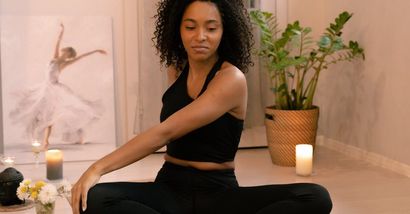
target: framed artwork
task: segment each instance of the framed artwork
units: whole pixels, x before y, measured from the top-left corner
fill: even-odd
[[[62,150],[64,154],[64,161],[96,160],[116,148],[116,135],[115,118],[112,19],[108,17],[11,16],[2,16],[0,21],[1,79],[3,142],[4,155],[15,157],[16,164],[34,162],[32,151],[32,142],[38,142],[43,149],[57,148]],[[39,156],[44,160],[44,154]]]

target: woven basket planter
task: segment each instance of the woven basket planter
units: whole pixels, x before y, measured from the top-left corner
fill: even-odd
[[[306,110],[281,110],[273,109],[273,107],[267,107],[265,110],[265,123],[268,146],[272,161],[275,165],[286,166],[295,166],[295,146],[298,144],[311,144],[315,149],[315,144],[319,112],[319,108],[315,107],[314,109]]]

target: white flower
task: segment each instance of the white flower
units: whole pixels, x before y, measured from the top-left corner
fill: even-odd
[[[60,184],[60,185],[57,190],[59,194],[67,198],[67,197],[71,197],[71,187],[72,189],[71,183],[66,180],[63,180]]]
[[[42,187],[40,192],[38,196],[38,198],[42,204],[44,204],[53,203],[56,199],[56,197],[58,194],[57,190],[55,186],[51,184],[46,184],[46,185]]]
[[[21,182],[20,183],[20,187],[22,185],[29,186],[32,182],[32,180],[30,179],[25,179]]]
[[[27,192],[27,187],[26,187],[22,185],[20,185],[17,189],[17,195],[20,200],[24,200],[28,198],[29,196],[29,194]]]
[[[67,180],[63,180],[60,184],[58,188],[58,192],[61,194],[67,194],[71,192],[71,187],[72,189],[71,182],[70,184]]]

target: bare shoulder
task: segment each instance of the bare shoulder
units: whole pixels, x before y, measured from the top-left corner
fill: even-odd
[[[167,70],[168,85],[170,86],[171,85],[175,82],[178,77],[180,73],[181,72],[177,70],[175,66],[172,65],[168,67]]]
[[[219,102],[214,100],[211,101],[222,105],[226,104],[230,107],[226,110],[234,116],[243,119],[245,116],[246,111],[247,95],[247,84],[246,79],[244,73],[235,66],[227,62],[224,62],[221,67],[221,69],[217,72],[215,76],[210,83],[208,88],[209,90],[209,95],[215,98],[220,100]]]
[[[215,78],[215,84],[218,83],[222,84],[226,86],[240,87],[246,89],[246,79],[244,73],[239,69],[235,66],[228,62],[224,62],[221,67],[219,71],[216,74],[214,80]]]

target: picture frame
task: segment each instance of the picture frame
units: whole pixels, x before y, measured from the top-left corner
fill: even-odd
[[[49,124],[52,128],[49,138],[50,145],[42,150],[56,148],[63,150],[65,161],[96,160],[116,148],[117,143],[115,103],[115,94],[112,18],[103,16],[77,17],[47,16],[2,16],[0,23],[1,29],[0,40],[1,102],[1,137],[0,152],[7,156],[14,156],[16,164],[33,163],[34,159],[32,153],[32,142],[36,140],[42,143],[44,136],[27,136],[27,127],[23,122],[25,117],[12,118],[11,113],[16,112],[16,108],[22,107],[20,95],[34,90],[47,92],[38,93],[35,100],[46,99],[48,103],[59,107],[58,113],[45,111],[44,115],[52,115],[54,122]],[[48,91],[45,86],[50,75],[48,66],[54,55],[58,38],[64,27],[60,48],[72,46],[79,55],[95,50],[104,50],[106,54],[95,52],[80,59],[71,65],[67,66],[58,76],[58,84]],[[86,103],[96,108],[99,113],[92,117],[94,121],[85,122],[81,126],[77,124],[81,136],[76,139],[67,137],[65,128],[83,120],[79,115],[86,115],[89,110],[83,107]],[[69,108],[72,116],[77,114],[77,118],[70,120],[67,112]],[[40,161],[44,160],[44,155],[40,155]],[[64,120],[55,118],[64,118],[60,115],[66,115]],[[49,104],[42,107],[48,109]]]

